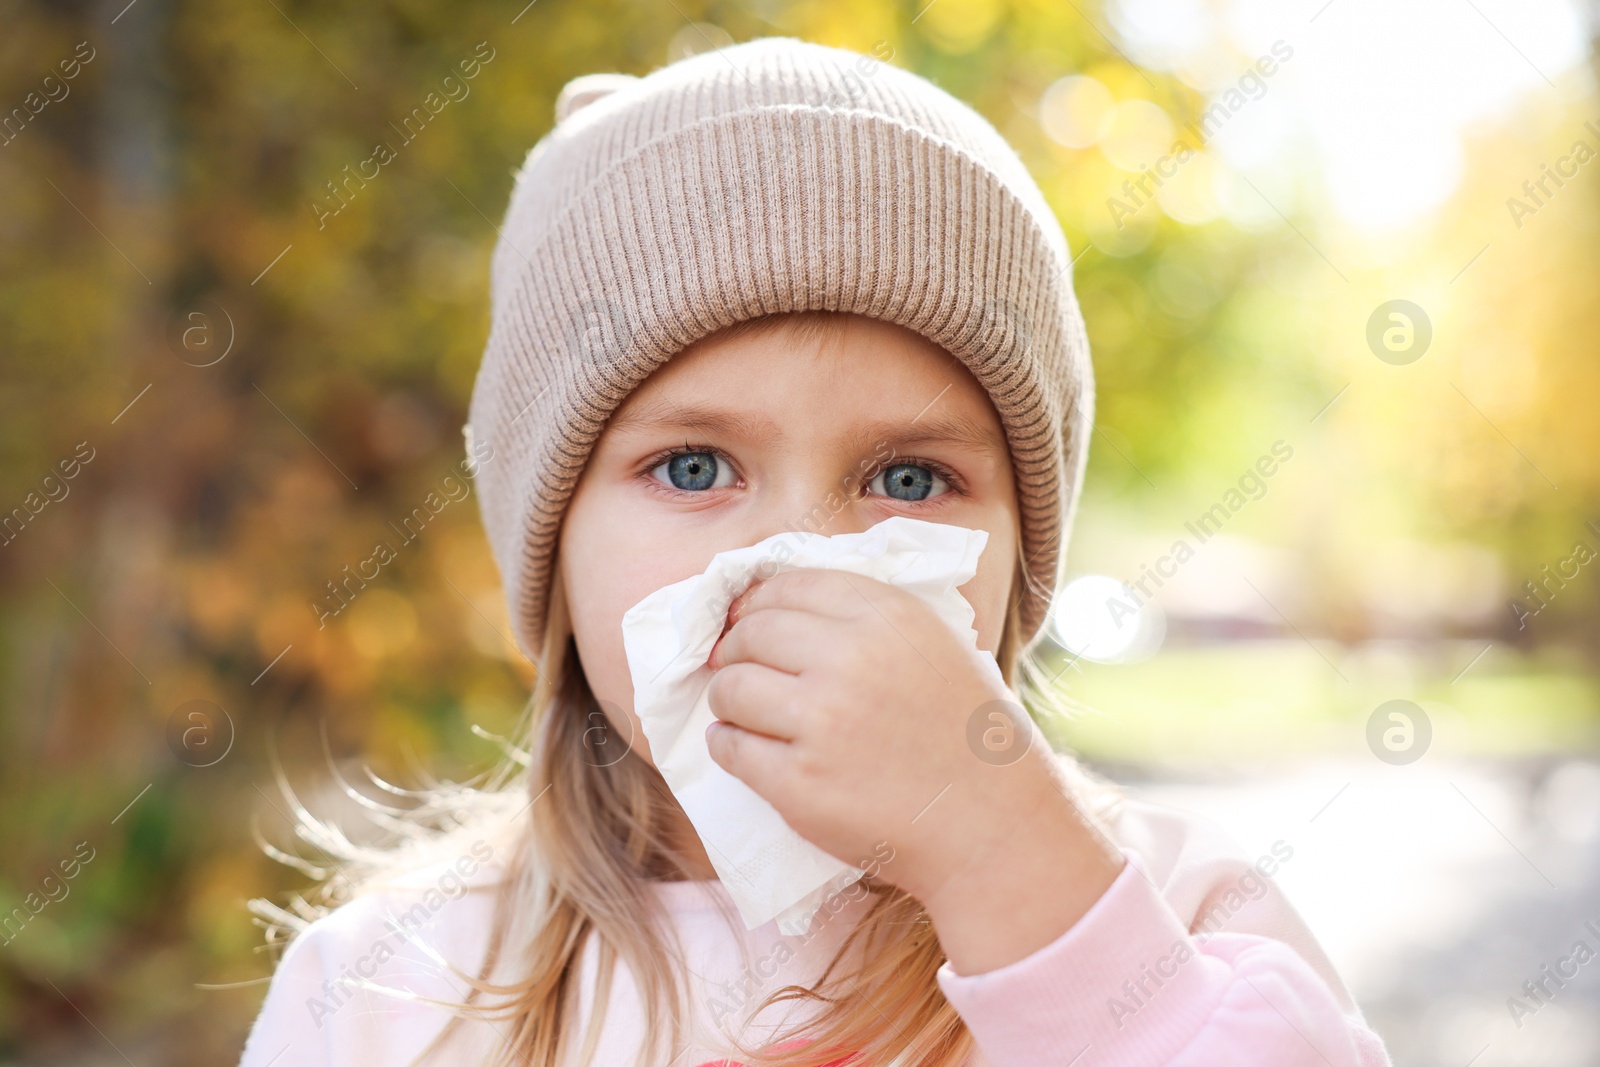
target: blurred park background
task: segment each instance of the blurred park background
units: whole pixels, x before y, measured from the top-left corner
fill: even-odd
[[[1051,654],[1061,688],[1085,708],[1058,736],[1139,793],[1213,815],[1252,851],[1284,838],[1297,850],[1281,877],[1402,1065],[1600,1064],[1600,963],[1520,1020],[1507,1003],[1600,921],[1600,299],[1600,119],[1593,6],[1573,0],[839,0],[469,0],[463,2],[0,0],[0,916],[26,908],[0,938],[0,1064],[234,1063],[272,967],[243,901],[307,884],[252,839],[288,839],[270,753],[313,808],[335,804],[329,761],[355,779],[363,763],[400,784],[476,774],[499,753],[473,730],[508,732],[532,677],[508,640],[498,583],[470,496],[447,505],[347,611],[320,622],[314,604],[460,462],[465,405],[487,330],[487,263],[517,165],[552,122],[555,96],[570,77],[603,69],[642,74],[677,57],[760,36],[790,35],[876,54],[933,79],[989,116],[1029,164],[1068,232],[1098,380],[1098,426]],[[383,142],[394,147],[375,179],[332,191]]]

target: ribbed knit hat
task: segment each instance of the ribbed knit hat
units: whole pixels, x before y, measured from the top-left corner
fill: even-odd
[[[735,322],[774,313],[820,310],[856,313],[908,327],[960,358],[991,397],[1006,432],[1015,470],[1027,586],[1021,613],[1024,643],[1034,638],[1047,614],[1081,487],[1093,410],[1092,372],[1064,234],[1036,183],[1002,135],[973,109],[926,80],[866,55],[785,38],[764,38],[675,62],[647,75],[594,74],[572,80],[556,101],[557,124],[530,152],[519,173],[492,261],[490,336],[469,408],[468,447],[493,456],[477,472],[480,505],[520,643],[531,657],[541,645],[559,523],[585,463],[609,415],[646,376],[690,343]]]

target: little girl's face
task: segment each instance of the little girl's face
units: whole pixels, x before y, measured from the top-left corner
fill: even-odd
[[[785,321],[771,329],[735,337],[710,337],[680,352],[637,387],[613,414],[591,454],[565,515],[557,553],[577,649],[591,689],[610,716],[620,709],[630,721],[612,723],[648,761],[648,743],[633,711],[633,689],[622,638],[623,613],[655,590],[703,572],[713,556],[792,529],[828,535],[862,531],[896,514],[988,531],[976,576],[959,589],[974,609],[980,649],[996,651],[1015,572],[1018,516],[1009,454],[1000,421],[986,393],[960,361],[909,329],[849,314],[840,333],[817,340],[800,337]]]

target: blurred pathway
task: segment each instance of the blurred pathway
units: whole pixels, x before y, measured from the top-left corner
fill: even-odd
[[[1265,852],[1280,838],[1296,850],[1276,879],[1322,941],[1400,1067],[1591,1067],[1600,1066],[1600,937],[1584,927],[1587,919],[1600,931],[1600,763],[1566,759],[1529,764],[1452,763],[1428,757],[1406,768],[1373,761],[1319,764],[1232,782],[1180,782],[1113,772],[1134,795],[1207,815],[1224,825],[1250,852]],[[1560,988],[1546,980],[1554,995],[1542,1005],[1527,996],[1522,986],[1571,953],[1581,939],[1597,954]],[[1514,996],[1534,1010],[1515,1021],[1507,1002]]]

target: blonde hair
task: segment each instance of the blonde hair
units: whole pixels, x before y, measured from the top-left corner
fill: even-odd
[[[578,660],[559,567],[555,566],[536,685],[517,733],[505,742],[505,758],[477,784],[432,783],[421,791],[384,787],[415,802],[407,809],[383,806],[345,787],[390,834],[384,846],[357,846],[337,827],[311,814],[290,795],[300,836],[331,858],[313,865],[262,843],[268,852],[322,882],[294,897],[287,910],[260,898],[248,905],[267,927],[269,945],[286,942],[321,914],[436,856],[455,854],[488,831],[510,844],[483,965],[476,976],[454,970],[471,988],[463,1003],[431,1001],[455,1016],[415,1063],[438,1051],[467,1018],[495,1023],[503,1044],[483,1067],[517,1064],[551,1067],[590,1062],[601,1035],[616,964],[630,967],[646,1010],[644,1064],[673,1062],[688,1012],[681,957],[665,933],[671,924],[650,883],[689,877],[667,835],[676,804],[658,772],[633,751],[614,761],[602,760],[592,735],[596,714],[603,715]],[[842,1058],[850,1064],[914,1067],[959,1067],[970,1059],[974,1041],[935,981],[944,957],[936,934],[919,901],[870,875],[859,882],[870,900],[814,986],[788,984],[768,994],[748,1019],[782,1003],[809,1002],[819,1006],[813,1017],[762,1049],[733,1042],[749,1067],[817,1067]],[[1079,710],[1045,675],[1035,646],[1019,648],[1020,603],[1028,568],[1018,566],[996,660],[1035,722],[1059,721]],[[1121,791],[1064,753],[1056,753],[1063,780],[1086,816],[1104,830],[1115,817]],[[591,937],[598,942],[593,1012],[581,1036],[576,1033],[583,955]],[[491,982],[498,966],[513,977]]]

